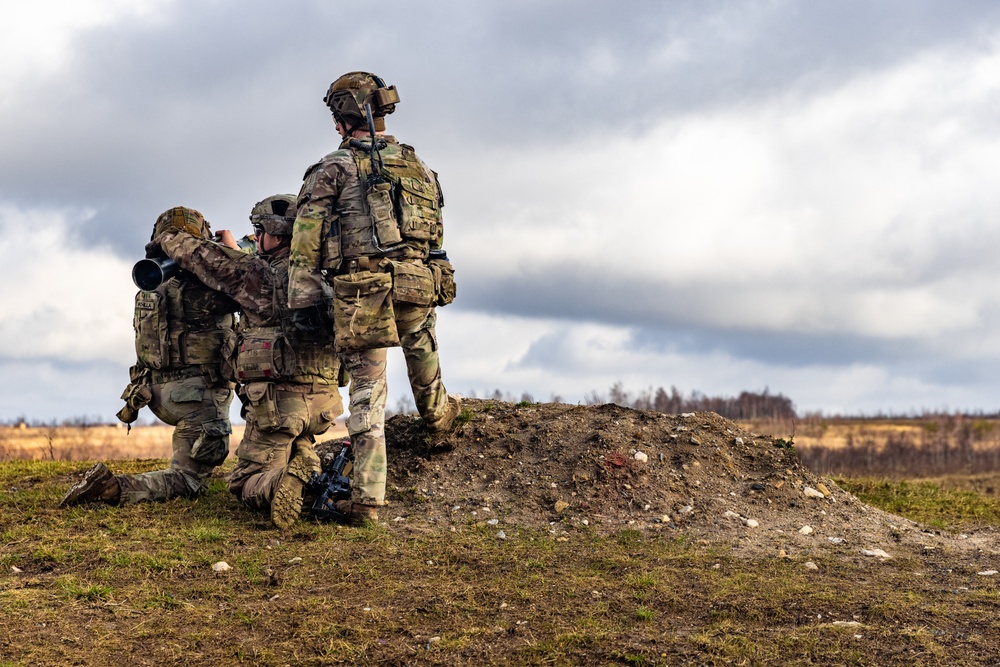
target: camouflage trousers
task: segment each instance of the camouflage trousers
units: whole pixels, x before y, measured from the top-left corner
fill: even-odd
[[[347,426],[351,441],[352,461],[352,501],[372,505],[384,504],[387,467],[386,448],[384,428],[384,415],[387,397],[386,374],[386,348],[379,348],[340,355],[341,362],[350,374],[350,400]]]
[[[353,458],[352,501],[368,504],[379,505],[384,504],[387,463],[384,424],[387,395],[386,378],[386,349],[375,349],[341,355],[341,362],[350,373],[350,415],[346,423],[351,439]],[[397,325],[406,363],[409,380],[415,403],[421,416],[428,421],[436,419],[447,405],[447,393],[442,381],[435,331],[436,315],[433,308],[399,303],[394,304]]]
[[[216,466],[220,465],[228,455],[231,429],[229,410],[233,395],[228,383],[210,385],[202,375],[163,382],[153,382],[150,387],[153,396],[148,406],[160,420],[175,427],[172,436],[172,456],[168,469],[133,475],[116,475],[121,487],[121,504],[147,501],[163,501],[176,497],[194,497],[205,490],[208,478]]]
[[[325,433],[343,411],[342,399],[336,386],[290,383],[273,383],[260,382],[248,384],[240,390],[248,397],[245,434],[237,450],[239,462],[228,478],[228,489],[246,505],[257,510],[267,511],[286,467],[293,456],[301,456],[308,459],[314,472],[320,472],[320,460],[314,450],[315,436]]]
[[[416,407],[424,421],[433,421],[440,417],[447,406],[447,392],[442,379],[435,328],[436,322],[436,313],[433,307],[424,307],[401,303],[394,305],[396,309],[396,319],[400,340],[406,363],[409,382]]]

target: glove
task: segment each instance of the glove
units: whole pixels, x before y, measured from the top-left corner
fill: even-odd
[[[145,245],[145,259],[156,259],[165,257],[165,254],[158,243],[151,241]]]
[[[316,335],[324,332],[326,328],[323,315],[317,306],[311,306],[304,308],[292,310],[292,323],[298,330],[304,334],[311,335]]]

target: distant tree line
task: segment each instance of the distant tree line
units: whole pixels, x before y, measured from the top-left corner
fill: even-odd
[[[650,388],[634,394],[627,392],[619,381],[610,388],[607,397],[594,392],[585,397],[585,402],[592,405],[610,403],[642,410],[651,410],[669,414],[706,411],[715,412],[726,418],[743,420],[756,419],[796,419],[797,415],[792,400],[780,393],[772,394],[767,387],[761,392],[743,391],[736,397],[708,396],[698,391],[693,391],[687,396],[682,395],[676,387],[671,386],[669,392],[662,387],[654,390]]]

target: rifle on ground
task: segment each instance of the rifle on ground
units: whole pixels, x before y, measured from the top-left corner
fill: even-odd
[[[330,464],[324,466],[320,473],[314,473],[306,489],[307,494],[317,493],[315,500],[309,509],[310,513],[320,521],[329,522],[347,523],[348,518],[347,514],[336,509],[336,500],[349,500],[351,496],[350,479],[342,473],[347,463],[350,446],[350,442],[345,440],[340,451]]]

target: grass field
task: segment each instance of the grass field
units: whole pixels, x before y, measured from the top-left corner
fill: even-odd
[[[130,431],[122,425],[26,427],[0,426],[0,461],[19,459],[63,461],[78,460],[170,458],[171,452],[171,438],[174,428],[162,425],[133,427]],[[320,440],[346,437],[346,429],[342,421],[338,421]],[[234,423],[230,450],[234,450],[242,437],[244,425]]]
[[[157,504],[58,510],[58,499],[90,462],[69,460],[90,451],[106,459],[117,443],[166,443],[169,429],[151,429],[124,438],[124,429],[81,429],[50,433],[6,432],[0,468],[0,665],[334,665],[994,665],[1000,652],[1000,574],[1000,551],[993,529],[1000,524],[1000,472],[908,478],[838,474],[836,482],[868,504],[921,522],[928,530],[955,537],[923,551],[889,544],[892,559],[864,557],[856,548],[735,556],[732,548],[740,536],[709,541],[680,528],[652,531],[624,527],[608,533],[579,522],[562,524],[558,533],[499,519],[499,526],[460,512],[440,521],[423,518],[418,504],[400,512],[415,490],[392,487],[380,524],[358,529],[300,521],[289,531],[279,531],[234,501],[221,478],[234,462],[228,461],[202,498]],[[129,450],[132,460],[110,461],[114,472],[140,472],[164,466],[146,450]],[[805,454],[815,448],[801,444],[808,435],[778,432]],[[41,435],[41,447],[21,447],[19,460],[10,456],[19,437],[22,444]],[[214,571],[220,561],[231,569]]]
[[[116,508],[57,510],[55,506],[81,464],[61,461],[10,461],[0,468],[0,665],[326,665],[330,664],[717,665],[989,665],[1000,650],[1000,600],[995,579],[976,574],[997,564],[990,554],[979,560],[945,552],[880,560],[815,558],[812,570],[800,558],[735,558],[724,544],[704,544],[680,532],[653,534],[628,529],[603,537],[582,528],[563,541],[541,531],[510,529],[502,540],[492,526],[469,521],[429,527],[394,520],[390,505],[385,524],[360,529],[300,522],[291,533],[272,530],[264,519],[235,504],[218,479],[202,499]],[[951,531],[967,531],[998,523],[1000,501],[930,482],[920,485],[869,480],[839,480],[866,501]],[[138,472],[158,467],[159,461],[113,463],[116,471]],[[225,572],[213,572],[212,565],[223,560],[233,568]]]

